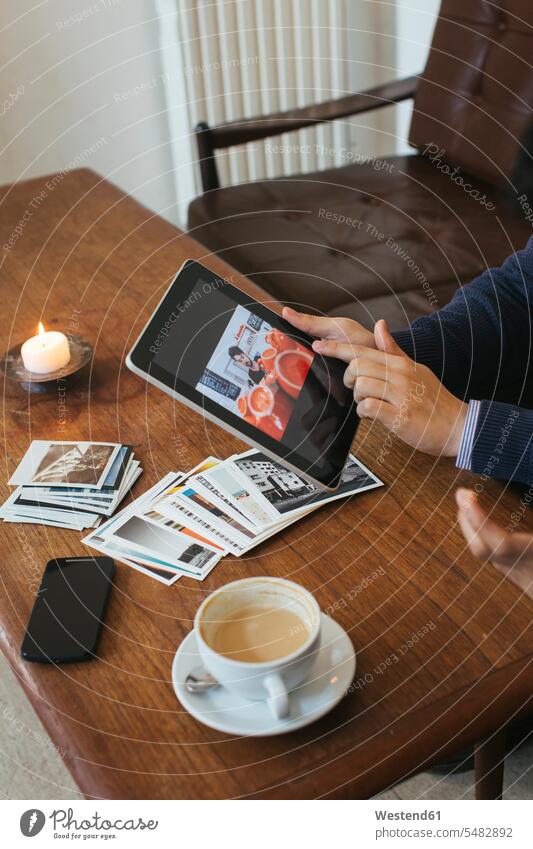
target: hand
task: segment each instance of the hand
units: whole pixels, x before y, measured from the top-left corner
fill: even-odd
[[[295,327],[314,337],[319,337],[321,341],[313,342],[313,348],[316,352],[329,356],[336,356],[347,361],[354,357],[354,346],[361,345],[368,347],[375,347],[374,337],[373,333],[367,330],[359,323],[349,318],[334,318],[326,316],[315,316],[298,312],[285,306],[282,314],[284,319],[288,321]],[[322,348],[323,340],[328,340],[331,344],[328,350]]]
[[[359,417],[378,420],[410,445],[429,454],[456,457],[459,451],[468,406],[448,391],[429,368],[413,361],[399,347],[388,331],[387,323],[381,319],[375,326],[375,349],[355,346],[355,358],[350,361],[344,377],[344,384],[353,390]]]
[[[481,507],[474,492],[460,487],[456,493],[456,501],[459,507],[458,520],[466,540],[473,554],[478,558],[492,563],[497,569],[533,599],[533,536],[526,533],[511,533],[496,524]]]

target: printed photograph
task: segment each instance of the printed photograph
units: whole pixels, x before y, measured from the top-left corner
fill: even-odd
[[[141,553],[139,549],[130,548],[123,544],[119,544],[116,540],[105,540],[95,535],[91,537],[91,547],[105,555],[110,556],[142,573],[151,577],[169,586],[181,577],[184,573],[179,567]]]
[[[274,518],[249,491],[242,480],[238,477],[228,465],[222,464],[198,477],[198,481],[210,491],[222,499],[226,498],[228,502],[233,503],[237,510],[259,527],[265,527],[271,524]]]
[[[215,545],[200,534],[181,523],[154,510],[150,510],[143,514],[144,518],[158,525],[160,525],[173,531],[193,538],[203,545],[209,548],[213,548],[219,551],[223,551],[221,546]]]
[[[207,498],[190,487],[185,487],[177,491],[180,498],[186,499],[187,503],[192,504],[210,516],[216,524],[222,524],[240,537],[244,537],[249,541],[257,535],[213,503]]]
[[[306,503],[309,506],[316,506],[381,486],[383,486],[383,482],[372,473],[352,455],[349,456],[343,472],[339,486],[333,493],[324,492],[317,489],[316,494],[310,497]]]
[[[171,563],[183,564],[198,571],[202,569],[216,554],[198,543],[182,540],[174,533],[157,527],[138,516],[132,515],[125,522],[115,529],[113,536],[139,547],[153,555],[157,555]]]
[[[240,457],[235,458],[233,462],[240,472],[247,477],[253,485],[281,516],[310,506],[326,503],[351,494],[382,485],[381,481],[366,469],[351,455],[345,467],[340,485],[334,493],[323,492],[291,470],[260,452],[253,451]]]
[[[199,475],[190,480],[196,491],[205,495],[212,503],[217,505],[229,513],[228,514],[238,521],[251,525],[254,529],[255,526],[236,505],[235,501],[227,496],[219,489],[204,475]]]
[[[198,512],[191,509],[185,503],[175,496],[171,495],[164,500],[158,501],[158,511],[167,516],[178,521],[183,520],[184,524],[195,527],[201,528],[201,533],[209,539],[212,543],[222,547],[227,552],[240,553],[243,547],[217,527],[214,526],[198,515]]]
[[[111,465],[107,472],[103,485],[107,489],[114,489],[118,488],[127,472],[133,453],[131,446],[124,445],[120,447],[118,452],[115,456]]]
[[[203,394],[278,441],[283,435],[302,389],[315,354],[244,307],[239,305],[234,311],[195,388]]]
[[[233,462],[240,472],[245,475],[274,508],[280,514],[305,504],[312,496],[318,492],[317,488],[280,463],[259,452],[255,452],[247,456],[236,458]]]
[[[100,488],[104,482],[116,456],[120,450],[121,446],[109,443],[78,442],[80,443],[34,441],[11,479],[9,483],[40,486],[45,485]]]

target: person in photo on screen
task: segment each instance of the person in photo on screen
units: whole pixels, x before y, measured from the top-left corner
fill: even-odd
[[[228,352],[229,356],[237,363],[248,369],[248,378],[251,384],[256,385],[266,378],[267,374],[260,364],[260,356],[258,353],[253,359],[240,348],[235,345],[229,347]]]
[[[524,249],[510,255],[499,268],[488,269],[467,285],[460,287],[448,305],[430,315],[415,320],[407,330],[390,333],[386,320],[378,320],[372,332],[352,319],[307,315],[285,307],[283,317],[297,328],[317,338],[312,347],[318,354],[339,358],[347,364],[343,383],[353,391],[359,417],[378,421],[412,447],[432,455],[453,457],[458,467],[486,478],[492,477],[525,485],[533,496],[533,370],[531,363],[533,315],[533,236]],[[498,527],[482,509],[473,490],[457,491],[460,524],[473,553],[488,560],[533,597],[533,536]]]

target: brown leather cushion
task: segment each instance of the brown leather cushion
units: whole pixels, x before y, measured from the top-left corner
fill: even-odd
[[[257,182],[216,190],[197,198],[189,208],[189,228],[192,235],[281,301],[321,312],[365,314],[365,309],[385,308],[385,296],[396,326],[406,325],[407,319],[443,306],[460,283],[467,282],[487,266],[499,265],[514,247],[523,247],[531,229],[510,199],[483,183],[471,188],[497,206],[492,212],[423,157],[416,155],[386,159],[383,164],[360,164],[302,176]]]
[[[443,0],[426,68],[418,85],[409,142],[421,151],[429,145],[442,152],[441,157],[472,174],[496,184],[507,184],[507,177],[512,177],[514,186],[524,175],[516,173],[522,144],[528,144],[527,131],[531,124],[531,110],[533,106],[533,72],[531,66],[533,51],[533,0],[500,0],[496,2],[481,2],[477,0]],[[527,186],[529,175],[523,179],[522,185]]]
[[[406,328],[417,318],[445,306],[451,299],[457,288],[456,283],[448,283],[434,288],[435,298],[431,303],[421,290],[410,290],[397,294],[393,293],[359,301],[353,299],[327,312],[333,316],[354,318],[368,329],[372,329],[378,319],[383,318],[387,320],[391,330],[398,330]]]

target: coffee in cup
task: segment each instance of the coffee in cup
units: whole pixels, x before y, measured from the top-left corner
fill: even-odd
[[[302,587],[288,580],[266,577],[244,579],[227,584],[208,596],[198,610],[195,619],[195,630],[199,651],[203,664],[222,686],[250,700],[267,700],[275,717],[281,719],[289,715],[289,692],[304,683],[309,676],[318,651],[320,640],[321,614],[317,603],[312,595]]]
[[[257,663],[277,660],[291,654],[302,646],[307,640],[310,634],[309,625],[293,610],[288,607],[263,606],[254,604],[250,604],[232,612],[230,617],[220,622],[212,635],[210,645],[218,653],[228,658],[244,662]]]

